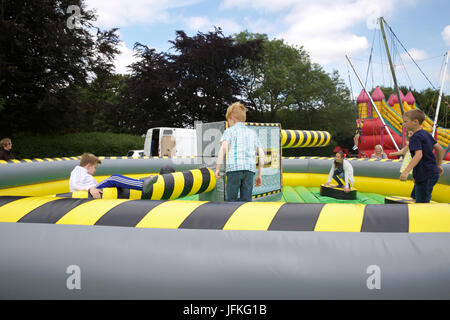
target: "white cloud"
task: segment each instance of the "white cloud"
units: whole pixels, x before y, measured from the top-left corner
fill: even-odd
[[[443,39],[447,46],[450,46],[450,25],[447,25],[441,33]]]
[[[201,16],[191,17],[185,18],[185,22],[188,27],[189,28],[194,31],[210,31],[214,29],[214,27],[220,27],[225,34],[237,33],[243,30],[241,26],[233,20],[229,19],[221,18],[223,19],[212,20],[207,17]]]
[[[345,60],[345,54],[357,54],[369,48],[369,42],[364,35],[358,34],[354,31],[361,23],[365,23],[368,29],[373,29],[377,24],[377,18],[383,16],[388,19],[399,5],[403,7],[416,4],[418,0],[285,0],[261,0],[257,1],[251,0],[224,0],[221,4],[221,9],[252,9],[265,12],[276,13],[282,17],[277,20],[277,29],[270,24],[264,29],[269,31],[278,30],[275,38],[283,38],[290,44],[304,47],[310,54],[313,61],[322,64]],[[247,27],[252,31],[259,25],[264,25],[264,20],[260,19],[253,23],[245,20]],[[258,33],[267,32],[254,30]]]
[[[387,16],[392,13],[395,7],[400,0],[359,0],[355,1],[343,0],[330,1],[328,0],[319,0],[312,2],[304,2],[294,7],[284,19],[285,24],[289,26],[285,31],[279,33],[277,37],[285,39],[289,44],[302,45],[310,54],[313,61],[322,64],[328,64],[335,61],[343,61],[346,54],[355,55],[369,48],[369,43],[366,37],[361,35],[355,34],[353,30],[358,24],[365,23],[368,28],[374,28],[376,24],[376,19],[381,16]]]
[[[210,27],[211,25],[211,21],[208,19],[210,18],[204,17],[199,16],[197,17],[190,17],[185,19],[186,23],[188,27],[189,28],[196,31],[206,28]]]
[[[429,57],[426,51],[414,48],[412,48],[408,50],[409,55],[416,61],[419,61],[427,59]],[[403,62],[410,62],[411,60],[407,53],[403,53],[401,56]]]
[[[121,41],[118,46],[118,48],[121,52],[120,54],[116,56],[115,63],[115,73],[123,74],[130,73],[130,70],[126,67],[136,61],[136,59],[133,55],[133,50],[128,48],[125,44],[125,43]]]
[[[170,21],[169,9],[188,6],[199,2],[202,0],[135,0],[131,1],[115,0],[87,0],[87,5],[88,9],[95,9],[98,16],[98,19],[96,25],[103,28],[122,27],[138,23],[150,24],[164,22],[166,23]]]

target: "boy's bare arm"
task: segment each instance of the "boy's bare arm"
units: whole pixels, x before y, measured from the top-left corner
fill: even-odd
[[[439,144],[440,143],[436,143],[433,147],[436,151],[436,157],[437,165],[439,169],[440,175],[444,174],[443,173],[442,163],[445,151]]]
[[[216,170],[215,174],[217,180],[218,179],[220,178],[220,169],[223,162],[223,160],[227,146],[227,142],[225,141],[223,141],[221,146],[219,150],[218,157],[216,165]]]
[[[409,147],[407,146],[405,146],[405,147],[401,149],[401,150],[397,152],[393,152],[389,153],[389,156],[404,156],[406,153]]]

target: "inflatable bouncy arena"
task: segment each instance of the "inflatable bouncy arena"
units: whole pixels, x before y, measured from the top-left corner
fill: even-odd
[[[266,152],[262,186],[254,188],[253,202],[224,202],[224,178],[216,180],[213,171],[218,142],[211,131],[223,132],[224,122],[196,127],[199,154],[190,157],[152,158],[102,157],[95,178],[98,182],[117,172],[138,179],[158,172],[161,167],[171,165],[177,172],[158,176],[148,199],[143,199],[140,191],[112,188],[104,190],[102,199],[93,199],[85,192],[69,192],[68,179],[71,171],[79,162],[79,157],[0,161],[0,284],[0,298],[5,299],[323,299],[449,299],[450,295],[450,168],[448,161],[443,164],[444,172],[434,189],[431,204],[414,204],[408,198],[414,183],[399,181],[401,160],[370,160],[363,158],[348,159],[354,168],[356,200],[345,200],[320,195],[320,187],[327,180],[333,157],[282,157],[282,148],[327,145],[331,138],[329,133],[295,130],[282,130],[278,124],[246,124],[257,132]]]

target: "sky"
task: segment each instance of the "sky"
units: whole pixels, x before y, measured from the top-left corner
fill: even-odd
[[[98,16],[96,25],[102,29],[119,28],[121,54],[115,59],[116,72],[123,74],[130,71],[125,67],[134,61],[132,48],[137,41],[161,52],[171,51],[170,40],[174,40],[176,30],[184,30],[190,37],[200,32],[208,32],[219,26],[227,37],[245,30],[254,33],[265,33],[272,39],[282,39],[290,45],[301,46],[308,52],[313,62],[320,64],[325,71],[330,73],[337,69],[341,78],[356,96],[363,89],[346,59],[346,54],[350,57],[359,75],[369,90],[376,86],[393,86],[392,78],[377,18],[382,16],[388,24],[388,44],[394,61],[398,84],[417,90],[432,87],[439,89],[444,66],[444,55],[450,48],[450,0],[445,0],[180,0],[85,0],[89,9],[95,9]],[[446,83],[443,94],[450,94],[450,66],[446,74]],[[393,37],[389,27],[400,41]]]

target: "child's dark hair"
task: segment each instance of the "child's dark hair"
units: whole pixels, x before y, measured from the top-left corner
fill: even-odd
[[[340,154],[341,158],[344,159],[345,157],[345,155],[343,151],[341,150],[337,152],[336,155],[339,154]],[[343,164],[343,162],[341,163],[336,162],[336,160],[334,160],[335,167],[340,166],[344,165]]]

